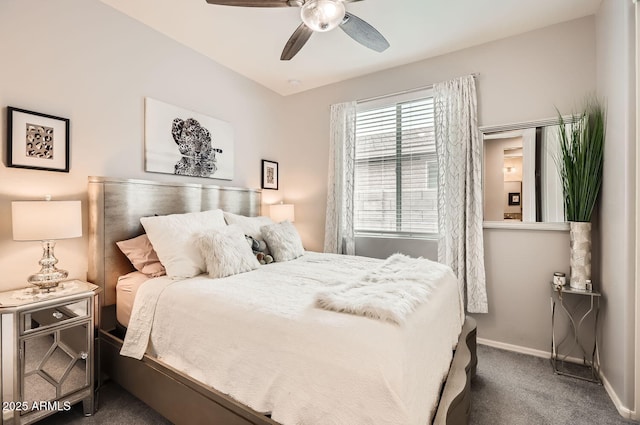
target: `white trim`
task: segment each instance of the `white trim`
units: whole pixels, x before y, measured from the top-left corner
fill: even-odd
[[[519,353],[523,354],[532,355],[532,356],[550,359],[550,352],[506,343],[487,339],[483,338],[477,338],[477,343],[483,345],[491,347]]]
[[[496,229],[506,229],[529,230],[554,231],[569,231],[569,223],[565,222],[559,222],[555,223],[551,222],[526,222],[494,221],[483,221],[483,228]]]
[[[637,214],[640,209],[640,149],[637,148],[640,142],[640,34],[640,8],[635,0],[634,0],[635,16],[635,42],[636,72],[636,91],[635,95],[636,111],[636,179],[636,197],[635,209],[636,213],[635,234],[635,296],[635,343],[634,352],[635,362],[634,367],[635,371],[634,388],[634,411],[631,417],[636,420],[640,420],[640,283],[637,282],[640,275],[640,219]]]
[[[521,130],[523,152],[522,161],[523,165],[522,174],[522,195],[521,199],[522,211],[522,220],[525,222],[536,222],[536,184],[535,180],[536,176],[536,169],[535,165],[536,159],[536,128],[530,128]]]
[[[355,231],[354,234],[355,238],[360,238],[385,239],[408,240],[417,240],[434,241],[438,241],[440,237],[439,234],[421,234],[417,233],[411,234],[409,233],[407,234],[391,232],[379,232],[373,231],[369,232],[363,231]]]
[[[603,386],[608,395],[614,404],[618,412],[622,417],[626,419],[637,420],[636,412],[632,411],[624,406],[611,385],[605,376],[601,372],[600,376]]]
[[[548,359],[550,359],[551,355],[549,351],[535,349],[506,343],[487,339],[483,338],[477,338],[477,343],[483,345],[504,350],[533,356]],[[569,357],[564,360],[573,363],[582,364],[583,360],[579,358]]]
[[[554,118],[551,118],[531,121],[489,126],[480,126],[479,131],[484,135],[490,134],[492,133],[519,130],[526,128],[542,127],[559,125],[560,121],[559,116]],[[580,115],[564,115],[562,118],[564,122],[568,124],[574,122]]]

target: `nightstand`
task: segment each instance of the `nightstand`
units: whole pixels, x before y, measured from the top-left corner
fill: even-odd
[[[551,352],[551,363],[555,373],[601,384],[598,371],[599,365],[597,339],[597,328],[601,293],[594,291],[577,290],[566,286],[556,288],[551,282],[551,317],[552,329]],[[568,320],[568,328],[561,339],[558,335],[559,331],[556,321],[556,305],[560,305],[560,310]],[[587,375],[581,374],[574,366],[567,363],[571,354],[577,352],[580,358],[581,365],[587,367]],[[592,325],[593,344],[584,343],[583,325]],[[560,351],[564,352],[561,356]]]
[[[99,290],[98,286],[78,280],[65,281],[49,293],[30,288],[0,293],[0,394],[3,408],[0,423],[4,425],[29,424],[59,411],[69,410],[71,405],[82,401],[85,415],[92,415],[94,411],[94,365],[97,356],[94,351],[95,321]]]

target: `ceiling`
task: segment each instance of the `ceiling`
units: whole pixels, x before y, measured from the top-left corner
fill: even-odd
[[[300,22],[299,7],[251,8],[211,5],[202,0],[100,0],[103,2],[244,76],[282,95],[288,95],[359,76],[409,63],[596,13],[601,0],[538,0],[525,2],[518,0],[368,0],[347,4],[347,10],[371,24],[386,37],[392,47],[380,54],[358,44],[339,29],[324,33],[315,33],[298,54],[290,61],[279,61],[283,47]]]

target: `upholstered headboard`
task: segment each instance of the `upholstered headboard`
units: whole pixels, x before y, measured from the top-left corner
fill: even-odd
[[[129,261],[116,246],[116,242],[134,237],[144,232],[140,222],[140,217],[203,211],[219,208],[232,213],[255,217],[261,213],[261,190],[225,187],[210,185],[171,183],[101,177],[89,177],[88,189],[89,201],[89,251],[88,280],[104,289],[103,299],[105,307],[116,303],[116,285],[118,277],[134,270]]]

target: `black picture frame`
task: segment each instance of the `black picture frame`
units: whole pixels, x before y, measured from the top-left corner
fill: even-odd
[[[519,192],[509,192],[508,195],[508,205],[511,206],[519,206],[521,203],[521,197]]]
[[[70,123],[69,119],[8,106],[7,111],[7,167],[60,172],[69,172],[70,166]]]
[[[261,188],[263,189],[278,190],[278,173],[279,171],[278,162],[267,160],[262,160],[262,169]]]

